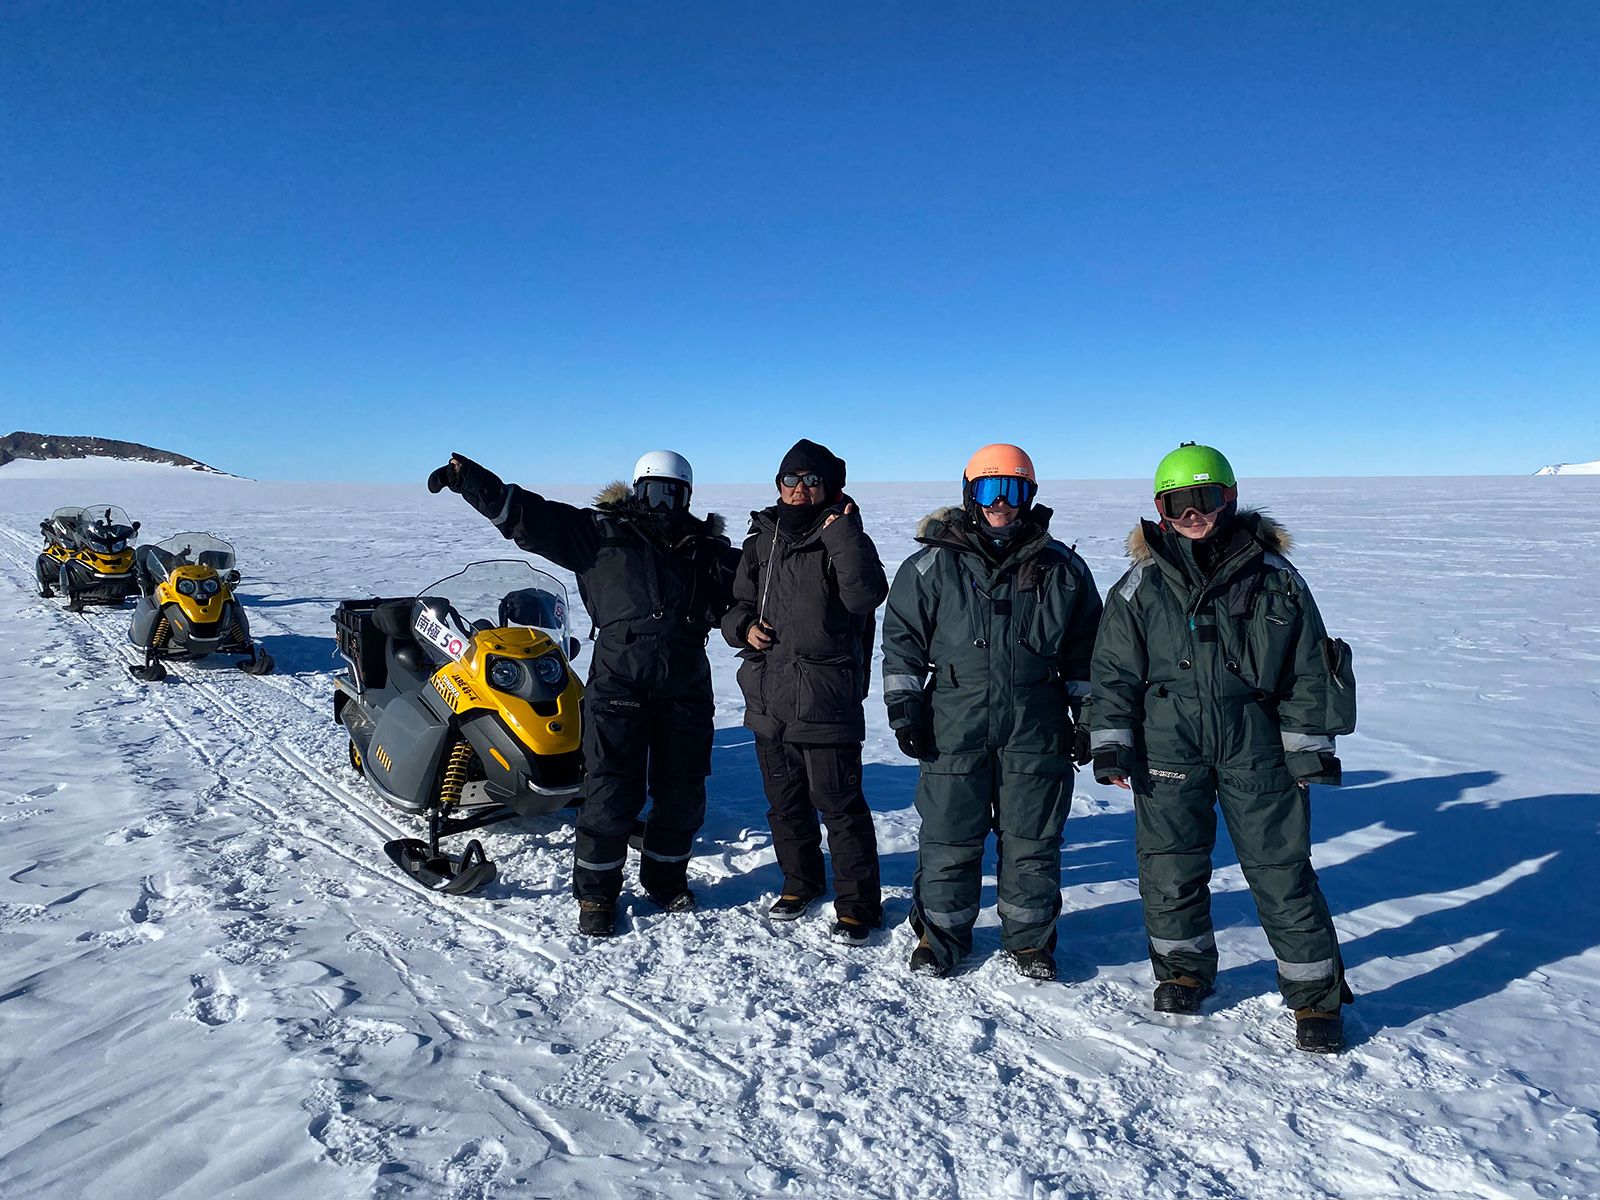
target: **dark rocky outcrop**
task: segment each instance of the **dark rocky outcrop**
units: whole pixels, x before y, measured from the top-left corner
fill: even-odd
[[[49,435],[18,431],[0,438],[0,467],[16,459],[46,460],[100,457],[132,461],[162,463],[205,472],[223,474],[212,467],[184,455],[131,442],[96,437]]]

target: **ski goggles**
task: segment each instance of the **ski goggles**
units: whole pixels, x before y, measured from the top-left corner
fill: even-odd
[[[1209,515],[1222,509],[1230,500],[1229,489],[1217,484],[1201,484],[1170,489],[1157,495],[1156,500],[1162,515],[1171,520],[1176,520],[1192,509],[1202,515]]]
[[[1029,502],[1036,493],[1036,486],[1033,481],[1019,476],[985,476],[970,482],[970,492],[973,501],[978,507],[988,508],[1003,500],[1010,508],[1019,509]]]
[[[778,477],[779,484],[786,488],[792,488],[803,485],[808,488],[814,488],[820,486],[822,482],[821,476],[814,472],[795,473],[791,472],[783,474]]]
[[[667,510],[685,509],[689,506],[690,490],[688,485],[679,480],[663,478],[642,478],[633,484],[633,497],[650,509]]]

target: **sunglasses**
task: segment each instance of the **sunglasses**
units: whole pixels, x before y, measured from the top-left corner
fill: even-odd
[[[793,488],[803,485],[808,488],[814,488],[820,486],[822,482],[821,476],[815,472],[795,473],[791,472],[780,476],[778,481],[784,488]]]
[[[679,480],[659,478],[645,478],[635,482],[633,489],[634,498],[649,508],[671,510],[688,508],[691,488]]]
[[[1015,476],[985,476],[970,482],[972,499],[978,507],[989,508],[1003,499],[1011,508],[1021,508],[1031,500],[1036,491],[1036,485],[1030,480]]]
[[[1202,515],[1208,515],[1221,509],[1229,502],[1228,490],[1219,484],[1202,484],[1172,489],[1161,493],[1155,498],[1162,515],[1171,520],[1176,520],[1192,509]]]

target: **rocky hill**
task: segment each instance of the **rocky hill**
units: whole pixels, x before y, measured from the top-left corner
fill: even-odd
[[[0,467],[16,459],[40,460],[102,458],[130,461],[158,463],[190,468],[197,471],[224,474],[211,466],[177,453],[130,442],[96,437],[48,435],[18,431],[0,438]]]

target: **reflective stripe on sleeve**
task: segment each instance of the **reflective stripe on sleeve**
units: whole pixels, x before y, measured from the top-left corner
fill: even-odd
[[[883,682],[885,694],[901,691],[918,692],[922,691],[923,683],[921,677],[908,674],[885,674]]]
[[[1133,731],[1128,729],[1106,729],[1092,732],[1090,742],[1091,752],[1116,747],[1125,747],[1132,748],[1134,744],[1134,738]]]
[[[1334,739],[1329,736],[1303,733],[1283,730],[1281,734],[1283,748],[1286,753],[1313,752],[1332,752],[1334,748]]]
[[[1118,590],[1124,600],[1131,601],[1147,568],[1148,563],[1140,563],[1131,570]]]
[[[1065,686],[1069,698],[1082,700],[1089,697],[1091,693],[1091,683],[1086,680],[1068,680]]]

